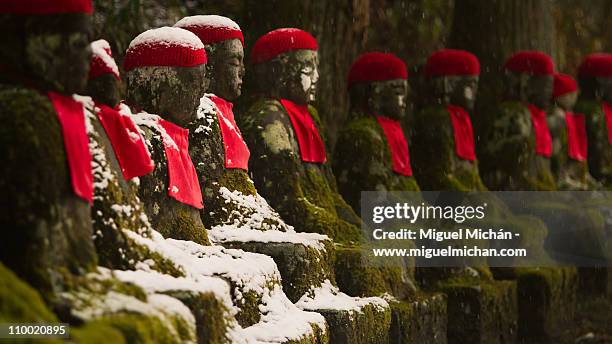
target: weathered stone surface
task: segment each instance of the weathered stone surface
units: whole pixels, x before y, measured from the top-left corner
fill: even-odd
[[[60,124],[50,101],[37,91],[17,86],[2,85],[0,92],[0,116],[4,124],[0,130],[0,157],[3,162],[0,171],[0,189],[2,193],[2,214],[0,218],[3,236],[0,246],[0,260],[39,291],[47,301],[53,298],[52,292],[64,290],[69,273],[81,274],[90,270],[95,266],[97,260],[92,238],[92,229],[89,204],[73,193]]]
[[[437,105],[425,108],[415,117],[414,125],[413,143],[411,149],[414,172],[420,187],[424,190],[471,191],[482,191],[486,190],[478,172],[478,161],[469,161],[458,158],[455,152],[453,128],[450,117],[446,107]]]
[[[491,116],[494,120],[485,142],[483,149],[484,158],[480,160],[483,165],[483,178],[487,186],[493,190],[508,190],[543,191],[556,189],[555,179],[550,168],[550,159],[535,154],[535,134],[528,108],[522,103],[518,101],[506,101],[499,105],[496,112]]]
[[[447,343],[447,298],[445,294],[437,293],[417,292],[413,297],[399,302],[390,302],[392,317],[389,338],[390,336],[390,343],[438,343],[442,344]]]
[[[316,310],[324,316],[330,328],[330,343],[362,344],[389,343],[389,331],[391,323],[391,309],[382,310],[374,305],[367,305],[362,307],[360,311],[353,311],[326,309]]]
[[[575,113],[581,113],[585,115],[587,135],[588,139],[588,161],[589,169],[592,175],[603,183],[607,187],[610,182],[612,174],[612,147],[608,142],[608,132],[604,115],[601,101],[597,101],[593,99],[579,99],[575,108]]]

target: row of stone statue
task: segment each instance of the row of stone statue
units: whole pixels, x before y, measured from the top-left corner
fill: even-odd
[[[365,267],[355,255],[364,239],[358,214],[360,190],[485,190],[485,184],[494,189],[545,190],[556,188],[551,168],[551,156],[565,188],[594,188],[588,169],[605,184],[610,143],[606,139],[612,76],[612,56],[597,54],[585,58],[580,75],[583,103],[577,114],[570,113],[577,87],[565,77],[556,77],[554,98],[560,109],[551,117],[545,113],[553,88],[553,64],[549,57],[539,52],[518,52],[507,61],[508,98],[483,126],[481,144],[476,148],[469,114],[475,101],[480,64],[473,54],[447,49],[433,53],[424,69],[433,96],[431,105],[415,116],[413,129],[402,128],[408,89],[406,64],[391,54],[365,53],[352,65],[348,78],[351,106],[350,120],[340,132],[333,156],[326,151],[326,138],[314,102],[318,77],[317,39],[301,29],[275,29],[258,39],[250,53],[250,73],[254,73],[258,92],[247,112],[234,117],[232,101],[240,96],[244,67],[243,35],[238,25],[225,16],[198,16],[183,18],[175,26],[148,30],[133,39],[125,54],[125,101],[118,98],[121,77],[106,41],[92,42],[93,58],[89,59],[89,17],[73,13],[52,16],[43,5],[34,14],[17,9],[0,18],[0,26],[9,34],[0,58],[2,73],[0,100],[2,159],[0,189],[6,196],[1,221],[6,237],[0,245],[0,260],[38,289],[50,293],[67,288],[66,271],[77,274],[96,264],[115,269],[130,269],[143,253],[134,251],[127,230],[136,232],[159,231],[163,236],[209,245],[211,241],[272,255],[281,270],[284,290],[294,302],[322,279],[332,273],[341,289],[354,296],[373,296],[387,292],[401,299],[418,292],[412,277],[404,279],[405,267],[398,274]],[[335,273],[321,268],[319,257],[306,256],[304,266],[282,263],[285,252],[276,252],[267,245],[243,245],[258,241],[252,230],[292,234],[299,232],[326,234],[337,244]],[[479,311],[478,321],[496,318],[495,336],[512,336],[516,292],[510,283],[494,281],[487,267],[477,270],[466,268],[464,274],[471,276],[461,288],[487,284],[477,297],[496,305]],[[447,325],[461,338],[462,320],[459,316]],[[449,293],[449,303],[463,304],[464,295]],[[554,296],[561,301],[570,289]],[[587,164],[585,132],[589,134]],[[435,304],[436,296],[422,295]],[[87,93],[91,98],[69,95]],[[295,240],[281,236],[280,242]]]

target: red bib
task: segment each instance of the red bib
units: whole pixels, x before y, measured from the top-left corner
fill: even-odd
[[[188,149],[189,142],[188,137],[189,131],[170,122],[160,119],[158,123],[166,132],[167,136],[162,134],[163,141],[168,167],[169,183],[168,192],[169,196],[182,203],[187,204],[198,209],[203,209],[202,195],[196,171],[189,154]]]
[[[448,112],[450,116],[453,128],[455,152],[458,157],[464,160],[474,161],[476,158],[475,151],[473,130],[470,117],[468,113],[463,108],[459,106],[449,104],[447,107]]]
[[[608,133],[608,140],[609,144],[612,144],[612,105],[611,105],[605,101],[602,102],[602,107],[604,114],[606,122]]]
[[[404,176],[412,176],[412,171],[410,163],[409,153],[407,141],[399,121],[382,116],[375,116],[385,135],[387,143],[391,153],[392,163],[392,171]]]
[[[585,118],[583,114],[575,114],[568,111],[565,113],[566,127],[567,133],[568,155],[571,158],[578,161],[585,161],[587,158],[587,139],[585,123]]]
[[[95,112],[103,126],[110,141],[124,177],[127,180],[150,173],[154,168],[154,164],[146,147],[143,139],[131,118],[120,114],[117,110],[96,102],[95,106],[101,110]]]
[[[234,104],[216,96],[211,96],[210,99],[215,103],[217,110],[217,117],[221,130],[225,152],[225,168],[242,169],[248,171],[248,163],[250,152],[244,140],[238,127],[235,122],[234,115],[232,109]]]
[[[535,148],[536,154],[549,158],[552,153],[552,141],[549,129],[547,123],[546,115],[545,111],[539,108],[534,105],[529,103],[527,105],[531,115],[531,121],[535,132],[536,146]]]
[[[279,100],[287,112],[297,137],[302,161],[314,163],[326,163],[326,156],[325,147],[323,142],[306,105],[298,105],[286,99]]]
[[[86,129],[84,108],[82,104],[70,97],[53,92],[48,92],[48,96],[55,110],[56,114],[61,126],[65,149],[70,172],[71,182],[74,193],[91,204],[93,203],[93,192],[94,194],[92,163],[92,157],[89,148],[89,140]]]

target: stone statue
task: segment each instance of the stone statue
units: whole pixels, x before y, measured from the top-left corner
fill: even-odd
[[[395,191],[419,191],[419,187],[413,177],[410,163],[409,138],[401,125],[406,113],[408,89],[406,64],[394,55],[374,52],[361,55],[352,65],[348,78],[351,109],[348,122],[339,133],[334,153],[333,170],[336,177],[339,191],[356,212],[360,212],[360,198],[362,190]]]
[[[0,260],[38,290],[47,301],[56,301],[53,293],[65,290],[73,274],[84,274],[96,266],[96,256],[92,238],[90,207],[93,197],[93,181],[83,107],[70,95],[84,91],[87,80],[90,52],[88,34],[91,29],[92,1],[54,2],[44,6],[35,7],[19,1],[9,1],[0,5],[0,25],[4,31],[1,39],[3,48],[0,54],[2,73],[0,77],[0,114],[2,118],[0,186],[3,196],[0,224],[3,230],[0,248]]]
[[[470,114],[473,110],[477,94],[480,66],[478,59],[472,54],[466,51],[446,49],[435,52],[428,58],[425,70],[429,91],[433,99],[432,103],[421,111],[415,119],[413,152],[416,178],[423,190],[470,191],[482,191],[486,189],[481,180],[478,169],[478,161],[475,154],[474,137]]]
[[[578,96],[578,90],[575,80],[566,74],[554,74],[553,105],[551,113],[547,119],[552,138],[552,148],[551,167],[556,176],[559,189],[564,190],[586,190],[598,188],[598,184],[589,172],[587,160],[587,147],[586,124],[584,114],[577,114],[572,112]]]
[[[277,29],[263,36],[255,43],[251,56],[257,86],[263,97],[256,100],[247,113],[239,119],[246,140],[251,150],[250,166],[257,189],[290,225],[301,231],[325,234],[337,241],[345,243],[359,241],[361,220],[339,194],[327,159],[324,134],[320,119],[315,108],[310,105],[315,99],[318,76],[318,65],[317,42],[309,33],[298,29]]]
[[[192,241],[205,245],[209,243],[205,229],[200,217],[199,209],[203,207],[198,178],[189,154],[188,130],[183,128],[196,118],[193,109],[198,106],[201,96],[209,85],[206,76],[206,53],[200,40],[191,32],[179,28],[163,27],[142,33],[132,41],[127,51],[124,66],[127,73],[127,83],[126,102],[136,115],[140,109],[147,112],[133,117],[134,121],[139,125],[155,163],[155,169],[152,173],[140,178],[139,194],[145,204],[145,209],[153,227],[166,237]]]
[[[609,125],[612,115],[612,68],[612,54],[597,53],[585,57],[579,68],[578,75],[578,81],[581,92],[574,111],[585,116],[588,141],[588,163],[591,174],[607,188],[612,181],[612,136]]]
[[[550,163],[552,152],[552,143],[545,110],[549,107],[553,86],[553,61],[548,55],[535,51],[522,51],[515,54],[507,60],[504,67],[506,72],[506,100],[499,105],[485,136],[483,151],[484,158],[481,162],[485,184],[493,190],[554,190],[556,186]]]
[[[88,81],[86,94],[90,95],[94,99],[113,108],[121,101],[120,90],[121,81],[118,67],[113,57],[109,43],[102,39],[91,43],[92,56],[90,64],[89,80]]]

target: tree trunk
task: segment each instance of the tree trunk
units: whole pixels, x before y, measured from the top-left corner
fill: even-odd
[[[555,25],[553,17],[553,0],[491,0],[487,1],[475,0],[463,0],[455,2],[454,19],[448,46],[453,48],[466,50],[475,54],[481,62],[480,86],[473,121],[478,141],[483,121],[491,121],[492,112],[497,102],[502,98],[504,89],[503,80],[503,65],[506,59],[515,52],[521,50],[539,50],[552,56],[555,49]]]

